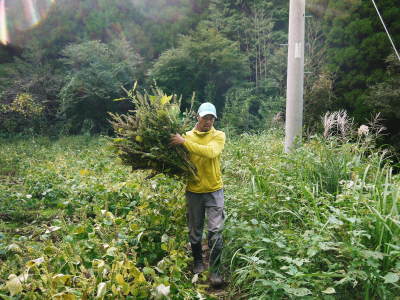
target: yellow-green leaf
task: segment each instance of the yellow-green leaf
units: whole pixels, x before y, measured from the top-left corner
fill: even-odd
[[[143,142],[143,138],[140,136],[136,136],[135,140],[138,142]]]
[[[155,277],[156,274],[155,273],[154,269],[153,269],[149,267],[144,267],[142,271],[143,271],[143,274],[153,277]]]
[[[94,259],[92,262],[93,268],[101,269],[102,268],[106,265],[105,264],[104,260],[98,259]]]
[[[21,248],[19,247],[20,246],[14,243],[13,243],[9,245],[8,245],[6,249],[9,251],[16,252],[21,252]]]
[[[139,276],[137,277],[135,281],[139,283],[143,283],[147,281],[146,280],[143,274],[143,273],[140,272]]]
[[[119,285],[123,285],[125,282],[124,278],[121,274],[117,274],[115,277],[116,280]]]
[[[77,235],[85,232],[86,230],[87,229],[83,226],[81,225],[77,227],[73,230],[73,234],[76,234]]]
[[[118,288],[114,285],[113,284],[111,289],[113,294],[116,295],[118,294]]]
[[[39,257],[39,258],[32,260],[28,261],[26,265],[26,267],[30,268],[34,266],[38,265],[44,262],[44,258],[43,257]]]
[[[79,172],[81,176],[85,176],[89,174],[89,171],[87,169],[83,169],[79,171]]]
[[[65,292],[60,292],[62,293],[59,293],[55,295],[54,294],[54,299],[61,300],[75,300],[76,298],[77,297],[73,294]]]
[[[114,138],[113,141],[116,142],[116,143],[125,141],[125,139],[123,138]],[[121,132],[122,130],[121,131],[119,127],[118,132]]]
[[[117,251],[117,248],[115,247],[111,247],[107,249],[106,254],[109,256],[115,256]]]
[[[112,212],[107,211],[105,214],[106,217],[113,219],[115,218],[113,214],[112,213]]]
[[[118,102],[116,101],[122,101],[128,99],[125,97],[121,98],[119,98],[112,100],[114,101]]]
[[[65,284],[66,281],[72,277],[72,275],[58,274],[57,274],[52,277],[52,279],[56,282],[58,282],[62,284]]]
[[[169,103],[172,98],[172,94],[171,96],[164,95],[164,97],[163,95],[160,101],[162,105],[166,105],[164,104]]]

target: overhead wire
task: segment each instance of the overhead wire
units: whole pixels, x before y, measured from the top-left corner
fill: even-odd
[[[382,24],[386,32],[394,50],[400,62],[400,57],[399,52],[398,52],[394,43],[388,30],[382,17],[376,4],[374,0],[371,0],[376,10]]]

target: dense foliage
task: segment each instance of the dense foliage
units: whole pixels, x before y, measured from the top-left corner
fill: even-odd
[[[182,38],[177,48],[169,50],[163,53],[150,71],[150,76],[156,80],[160,87],[169,93],[177,93],[182,95],[188,99],[194,91],[197,95],[198,99],[214,103],[218,111],[222,111],[224,104],[224,95],[230,87],[240,84],[245,78],[247,74],[246,63],[246,57],[240,53],[238,45],[221,35],[217,30],[201,28],[192,34],[193,36]],[[185,103],[186,108],[189,103]]]
[[[153,171],[153,175],[160,173],[172,176],[181,176],[185,180],[196,175],[196,167],[190,162],[187,150],[181,146],[171,146],[170,141],[171,134],[184,134],[193,128],[193,124],[192,119],[195,114],[191,110],[181,113],[180,108],[180,99],[177,99],[176,95],[168,95],[163,93],[160,89],[154,88],[152,94],[135,92],[135,87],[129,91],[127,97],[133,104],[136,109],[125,115],[115,114],[110,113],[111,117],[110,121],[117,137],[112,140],[114,150],[124,164],[131,166],[132,170],[144,170],[148,169]]]
[[[96,132],[108,130],[105,111],[119,109],[126,112],[128,107],[117,107],[108,100],[121,95],[122,91],[118,85],[139,81],[143,88],[150,87],[155,81],[169,94],[182,94],[186,100],[195,92],[196,102],[211,101],[216,105],[222,117],[227,112],[224,123],[238,131],[268,128],[272,116],[284,111],[288,17],[289,1],[273,0],[241,0],[237,1],[219,0],[180,0],[168,1],[120,0],[111,2],[102,0],[57,0],[51,6],[37,1],[41,22],[33,27],[18,13],[22,6],[22,1],[7,2],[10,44],[0,48],[0,102],[7,106],[22,94],[29,94],[33,100],[44,108],[40,122],[31,119],[26,127],[20,125],[27,118],[13,113],[1,114],[0,132],[9,134],[26,131],[44,132],[50,128],[55,132]],[[384,142],[397,145],[396,130],[399,119],[397,115],[385,112],[379,103],[389,102],[396,107],[399,97],[392,98],[377,87],[388,86],[398,75],[398,68],[391,68],[388,58],[393,51],[371,1],[349,1],[307,0],[305,71],[305,126],[312,131],[318,130],[320,117],[328,110],[346,109],[359,124],[370,118],[372,112],[381,111],[389,136]],[[380,1],[378,6],[395,44],[399,45],[399,10],[394,0]],[[67,62],[78,59],[70,50],[85,47],[92,50],[96,60],[81,67]],[[111,49],[111,53],[102,53],[96,43],[101,43],[103,48]],[[113,52],[117,44],[125,56]],[[183,100],[183,110],[189,105]],[[77,110],[73,106],[79,104],[81,108]],[[236,111],[242,112],[239,119]],[[91,110],[94,105],[99,111]]]
[[[131,173],[127,168],[116,164],[114,155],[107,150],[106,139],[77,137],[62,139],[54,143],[45,138],[1,143],[0,196],[1,213],[0,218],[0,295],[4,298],[8,295],[32,299],[55,297],[61,299],[104,298],[126,297],[132,299],[148,299],[152,293],[156,296],[165,292],[167,286],[171,293],[191,299],[195,295],[187,268],[188,258],[186,253],[185,210],[182,194],[183,185],[164,176],[145,181],[143,173]],[[13,156],[5,156],[6,151],[12,151]]]
[[[228,247],[224,254],[232,276],[233,290],[244,294],[246,299],[278,299],[293,297],[308,299],[390,299],[399,293],[397,283],[399,279],[399,226],[398,221],[399,177],[393,177],[391,167],[379,152],[371,152],[371,144],[361,136],[356,143],[343,143],[335,138],[325,140],[315,137],[291,155],[281,154],[282,144],[276,135],[263,135],[258,137],[243,135],[240,140],[231,144],[230,156],[226,158],[227,172],[229,215],[226,235]]]
[[[371,1],[321,1],[328,4],[324,13],[326,40],[326,45],[328,57],[327,61],[329,70],[335,73],[334,90],[336,97],[334,107],[340,107],[351,111],[357,122],[363,122],[371,113],[367,100],[370,89],[377,84],[390,81],[390,77],[397,75],[385,72],[388,65],[387,56],[394,53],[393,49]],[[377,3],[380,12],[398,50],[400,42],[400,9],[394,0],[385,0]],[[398,132],[391,124],[400,122],[398,117],[386,114],[386,123],[390,133],[394,135]],[[378,103],[384,100],[379,97],[373,102]]]
[[[68,46],[62,53],[64,57],[62,61],[70,70],[67,74],[65,80],[65,84],[60,92],[60,107],[59,112],[65,123],[68,132],[76,133],[81,131],[98,132],[105,128],[107,123],[107,112],[114,112],[118,110],[122,110],[113,99],[120,97],[124,94],[123,88],[133,84],[133,81],[139,77],[139,70],[141,61],[139,57],[134,53],[126,40],[114,40],[110,45],[103,44],[97,41],[90,41]]]
[[[366,104],[370,110],[376,113],[380,113],[382,118],[385,120],[385,124],[391,134],[385,137],[385,141],[389,144],[394,146],[396,149],[400,149],[400,133],[398,129],[400,126],[400,83],[400,60],[399,62],[393,54],[387,58],[389,65],[385,73],[385,80],[372,86],[369,90],[366,100]]]
[[[185,219],[184,185],[161,174],[146,181],[147,172],[131,172],[129,168],[116,164],[116,156],[109,150],[105,139],[79,136],[50,141],[47,137],[24,140],[0,140],[0,293],[2,297],[78,299],[83,298],[116,298],[147,299],[168,294],[171,299],[218,298],[208,287],[205,275],[192,277]],[[322,298],[327,299],[391,299],[400,292],[398,286],[400,270],[399,251],[399,176],[393,176],[390,164],[383,154],[373,148],[371,132],[363,131],[350,144],[342,139],[314,137],[292,155],[282,153],[282,135],[279,130],[255,135],[229,136],[223,158],[227,219],[224,233],[225,245],[223,256],[224,274],[228,282],[224,295],[236,299]]]

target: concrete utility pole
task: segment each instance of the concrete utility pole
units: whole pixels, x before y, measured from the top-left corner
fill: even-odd
[[[300,142],[302,134],[303,106],[303,93],[304,71],[304,47],[305,17],[305,0],[290,0],[289,19],[288,57],[287,76],[287,92],[286,113],[285,136],[285,153],[289,152],[297,146],[296,141]]]

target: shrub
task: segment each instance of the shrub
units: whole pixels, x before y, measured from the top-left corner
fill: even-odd
[[[78,44],[73,44],[65,48],[63,52],[64,57],[62,60],[69,68],[69,73],[65,84],[60,92],[61,105],[60,109],[60,113],[66,125],[65,131],[73,133],[78,133],[86,130],[91,133],[101,132],[108,129],[107,116],[107,112],[111,111],[114,112],[128,109],[122,107],[121,103],[114,102],[111,100],[123,96],[122,87],[132,84],[139,72],[140,58],[130,46],[126,40],[116,40],[111,44],[105,44],[98,41],[89,41]]]
[[[227,93],[222,122],[222,126],[226,128],[230,128],[238,132],[261,130],[265,129],[271,126],[275,115],[283,110],[283,98],[268,96],[264,94],[256,93],[255,88],[233,88]]]
[[[45,111],[44,106],[35,99],[31,94],[26,93],[22,93],[17,95],[15,99],[9,104],[0,104],[0,131],[4,131],[9,133],[20,132],[35,132],[40,131],[39,129],[44,126],[44,117]]]

